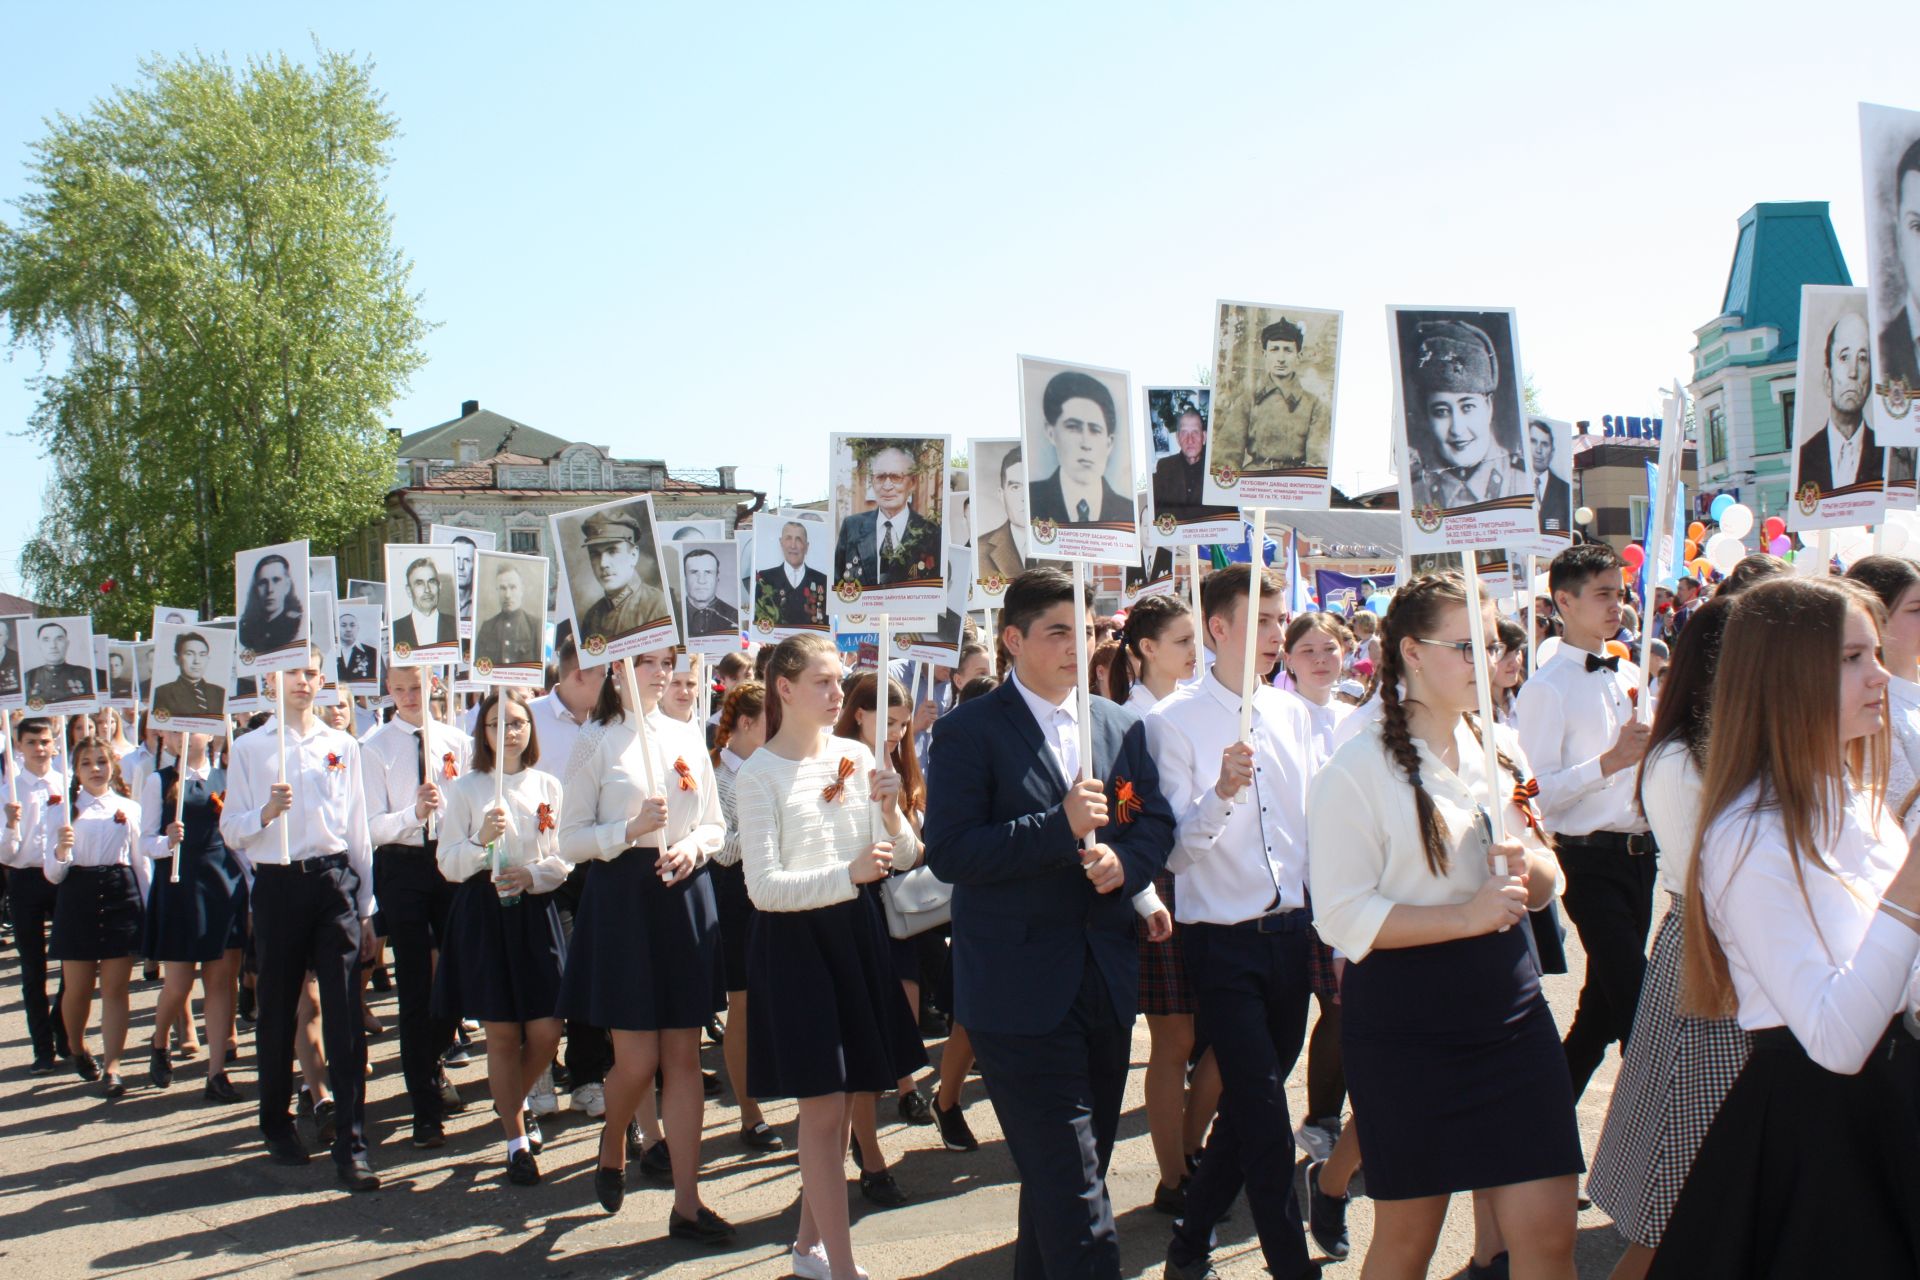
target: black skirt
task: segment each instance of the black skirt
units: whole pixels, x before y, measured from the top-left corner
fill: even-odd
[[[723,1007],[717,908],[708,866],[672,886],[663,883],[655,870],[659,851],[632,847],[611,860],[592,862],[576,916],[561,985],[559,1012],[566,1019],[613,1030],[655,1030],[705,1027],[714,1013]]]
[[[718,914],[726,992],[746,991],[748,984],[747,950],[752,918],[755,913],[746,888],[743,865],[713,865],[711,870]]]
[[[142,910],[137,882],[131,867],[117,865],[104,867],[71,866],[58,888],[47,955],[52,960],[98,961],[133,957],[138,951],[142,932]]]
[[[217,844],[196,854],[187,854],[178,884],[170,881],[171,859],[158,859],[152,864],[151,883],[144,924],[143,954],[151,961],[205,963],[220,960],[226,951],[244,947],[248,904],[248,888],[239,861],[222,845]]]
[[[850,901],[804,912],[756,912],[749,946],[748,1093],[757,1099],[810,1097],[845,1092],[891,1092],[900,1078],[927,1064],[924,1046],[892,962],[892,947],[877,889],[869,884]]]
[[[1412,1199],[1578,1174],[1584,1168],[1569,1075],[1556,1026],[1540,990],[1538,972],[1521,930],[1416,947],[1376,950],[1346,968],[1342,991],[1342,1042],[1346,1074],[1359,1129],[1369,1195],[1378,1200]]]
[[[1858,1075],[1839,1075],[1814,1064],[1789,1030],[1780,1027],[1754,1033],[1752,1053],[1707,1132],[1660,1242],[1649,1277],[1920,1277],[1920,1046],[1895,1022]]]
[[[444,1018],[472,1018],[484,1022],[523,1023],[556,1016],[566,948],[554,895],[524,895],[513,906],[503,905],[489,873],[482,871],[456,887],[434,980],[433,1013]]]

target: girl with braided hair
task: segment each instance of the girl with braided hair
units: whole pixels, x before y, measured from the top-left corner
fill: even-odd
[[[1419,577],[1396,595],[1383,627],[1379,718],[1335,751],[1313,780],[1306,813],[1315,928],[1348,959],[1342,986],[1344,1059],[1377,1221],[1365,1272],[1371,1278],[1425,1275],[1453,1192],[1479,1190],[1509,1251],[1514,1275],[1571,1277],[1581,1151],[1566,1063],[1521,924],[1560,887],[1558,863],[1538,833],[1525,761],[1510,730],[1476,723],[1476,682],[1492,675],[1474,666],[1466,585],[1459,574]],[[1482,732],[1493,732],[1500,768],[1487,777]],[[1492,841],[1490,811],[1501,805],[1508,839]],[[1488,634],[1497,634],[1491,606],[1477,599]]]

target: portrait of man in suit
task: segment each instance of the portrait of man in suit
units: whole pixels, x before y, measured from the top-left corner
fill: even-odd
[[[468,536],[455,536],[451,543],[454,554],[456,594],[456,617],[471,620],[474,616],[475,564],[477,549],[475,540]]]
[[[1027,568],[1024,553],[1028,543],[1028,510],[1025,496],[1026,472],[1021,446],[1016,443],[1003,454],[996,469],[998,495],[1007,518],[1003,523],[979,535],[976,550],[979,576],[983,579],[994,578],[1010,581]]]
[[[341,649],[336,658],[336,678],[339,683],[353,682],[364,683],[376,680],[378,672],[378,656],[375,646],[360,639],[361,620],[356,608],[351,606],[341,606],[335,623]]]
[[[225,713],[226,690],[223,684],[217,684],[207,679],[213,645],[204,633],[186,629],[175,634],[172,651],[178,673],[174,679],[161,683],[154,691],[152,707],[156,718],[166,720],[183,717],[198,718],[217,718]]]
[[[582,634],[590,640],[596,637],[609,642],[670,618],[672,613],[663,589],[641,578],[641,518],[627,511],[607,511],[587,519],[581,527],[582,547],[600,594],[581,619]],[[576,609],[582,595],[576,587]]]
[[[457,621],[453,613],[443,608],[439,567],[431,556],[421,555],[406,566],[404,582],[409,609],[392,623],[392,637],[396,653],[406,653],[426,646],[456,644],[458,639]]]
[[[1205,477],[1204,453],[1206,440],[1206,423],[1199,410],[1193,406],[1179,411],[1174,434],[1176,451],[1160,460],[1154,468],[1152,491],[1155,515],[1170,514],[1178,518],[1195,516],[1204,510],[1201,498]]]
[[[243,648],[258,653],[269,653],[296,643],[300,637],[304,621],[301,602],[287,557],[276,552],[261,557],[253,567],[245,602],[238,624],[239,642]]]
[[[44,622],[34,632],[40,652],[41,662],[25,672],[26,694],[30,710],[37,704],[44,706],[90,699],[94,696],[93,674],[89,667],[69,661],[71,640],[67,626],[60,622]]]
[[[853,582],[869,588],[938,578],[941,564],[941,536],[939,524],[913,508],[912,498],[921,472],[918,454],[901,445],[886,445],[868,456],[865,476],[875,506],[847,515],[842,521],[835,550],[834,583]]]
[[[1118,420],[1111,391],[1099,379],[1076,369],[1054,374],[1045,387],[1042,400],[1045,439],[1058,457],[1056,471],[1028,486],[1029,512],[1032,521],[1048,520],[1061,527],[1108,523],[1133,524],[1134,506],[1129,498],[1116,492],[1105,477],[1117,440]]]
[[[539,662],[541,655],[541,629],[539,621],[525,607],[527,587],[521,566],[509,561],[495,563],[491,577],[493,596],[491,613],[483,606],[473,648],[474,664],[488,663],[495,666]]]
[[[681,563],[686,605],[685,634],[689,637],[732,636],[739,632],[739,617],[736,609],[717,595],[723,573],[719,555],[711,549],[696,548],[683,553]]]
[[[21,677],[19,655],[15,640],[15,622],[11,620],[0,620],[0,697],[15,697],[21,695]]]
[[[126,653],[117,649],[108,649],[108,698],[115,700],[132,700],[135,696],[132,670]]]
[[[827,622],[826,601],[827,582],[825,573],[807,566],[806,558],[810,543],[809,526],[802,520],[788,520],[781,527],[779,535],[781,563],[756,573],[754,613],[756,625],[824,628]]]
[[[1571,491],[1569,481],[1552,471],[1555,448],[1554,428],[1552,422],[1536,418],[1528,422],[1528,443],[1538,504],[1539,528],[1541,532],[1567,533],[1571,531]]]
[[[1821,385],[1829,408],[1825,422],[1799,446],[1797,493],[1805,494],[1810,485],[1821,495],[1885,477],[1885,455],[1865,414],[1873,382],[1867,319],[1861,306],[1851,305],[1841,312],[1825,336]]]
[[[1894,169],[1894,256],[1892,262],[1899,287],[1896,307],[1878,335],[1879,377],[1883,380],[1876,393],[1892,401],[1896,383],[1900,385],[1898,400],[1910,402],[1920,394],[1920,138],[1915,139],[1903,152]]]

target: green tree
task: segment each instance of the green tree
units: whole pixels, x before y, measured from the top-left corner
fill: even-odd
[[[18,222],[0,224],[0,303],[14,346],[36,348],[42,367],[30,432],[51,458],[55,480],[22,561],[37,598],[62,608],[93,610],[97,629],[124,637],[144,628],[155,603],[231,612],[235,551],[305,537],[325,551],[377,516],[396,461],[382,418],[423,360],[419,297],[409,289],[411,265],[395,246],[381,188],[398,128],[362,59],[318,49],[311,67],[280,56],[236,67],[205,56],[147,62],[135,87],[116,89],[78,118],[57,116],[31,150],[29,192],[16,202]]]

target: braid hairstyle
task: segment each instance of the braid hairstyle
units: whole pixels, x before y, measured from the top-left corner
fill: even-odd
[[[755,681],[747,680],[737,685],[726,694],[715,729],[714,742],[710,752],[711,760],[717,768],[721,762],[721,752],[728,744],[741,718],[752,718],[764,715],[766,696],[765,686]]]
[[[1111,700],[1122,705],[1128,701],[1133,684],[1144,675],[1145,657],[1141,649],[1142,641],[1158,640],[1172,622],[1190,613],[1187,603],[1177,595],[1149,596],[1138,601],[1129,611],[1124,627],[1117,637],[1120,647],[1109,666],[1107,692]]]

